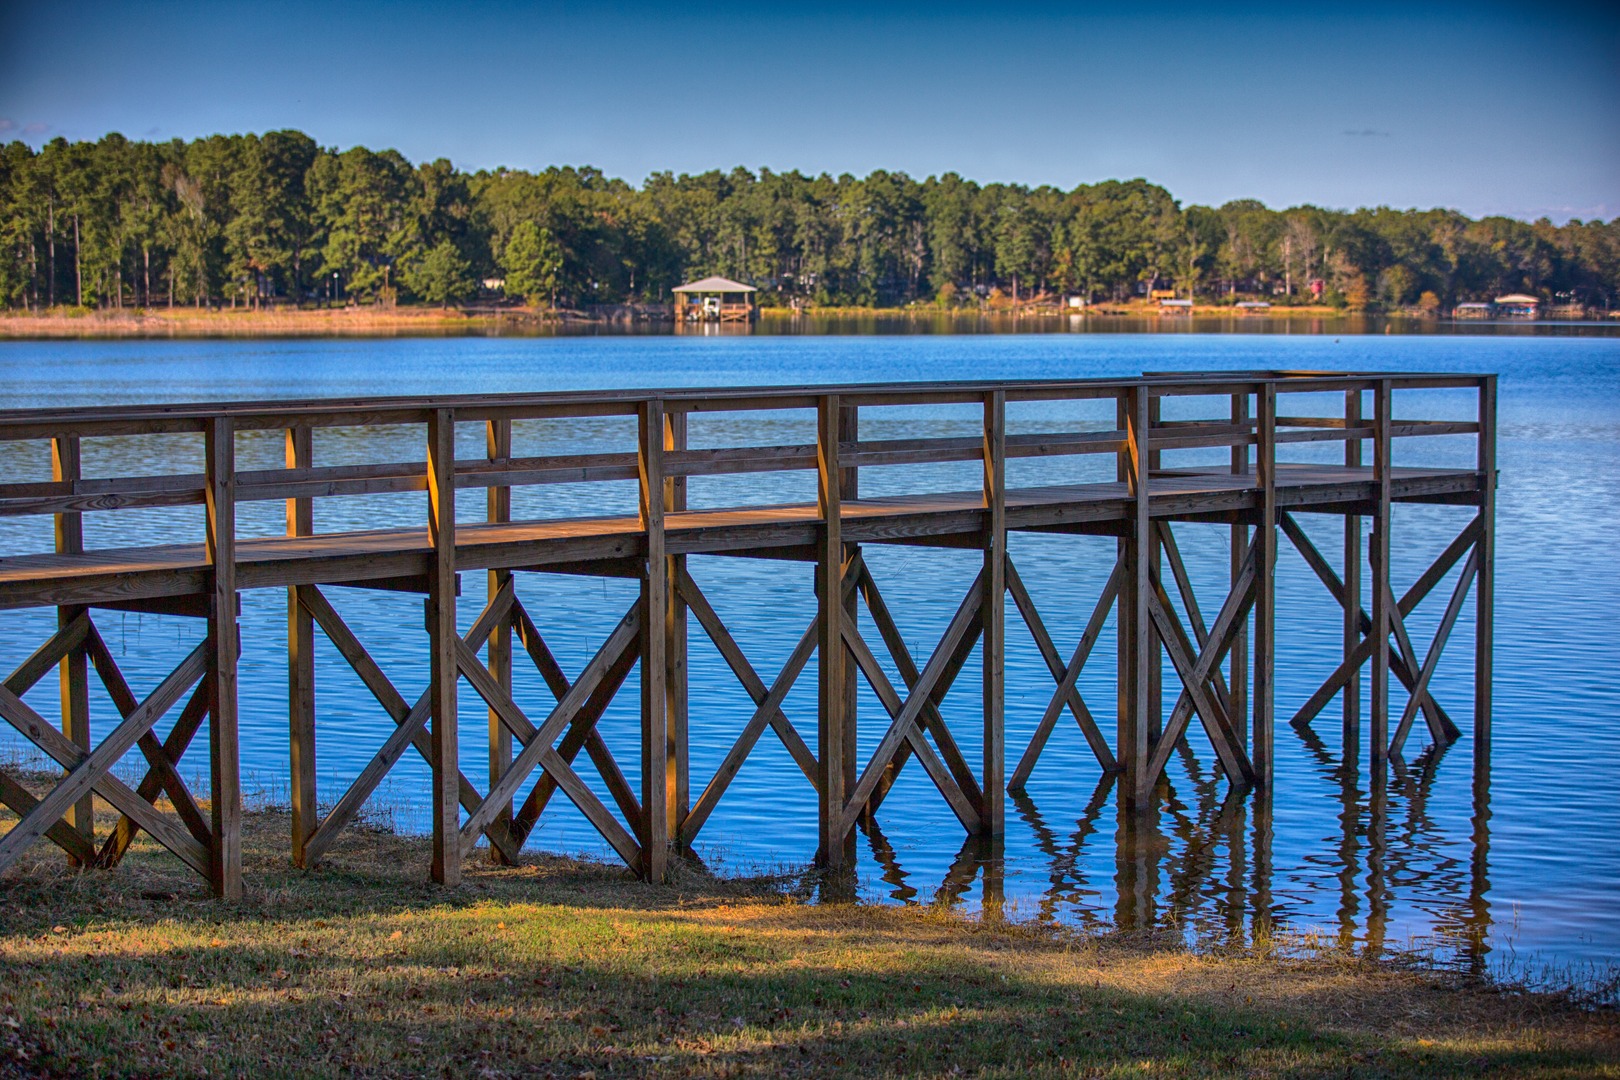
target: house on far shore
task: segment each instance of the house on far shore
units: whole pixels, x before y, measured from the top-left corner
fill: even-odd
[[[676,322],[752,322],[758,316],[754,296],[757,291],[754,287],[717,276],[713,276],[679,286],[674,289],[673,315]]]
[[[1494,314],[1494,305],[1487,302],[1466,302],[1456,304],[1452,310],[1452,318],[1457,319],[1488,319]]]
[[[1193,303],[1192,299],[1179,299],[1171,297],[1159,299],[1158,312],[1160,316],[1188,316],[1192,314]]]
[[[1526,294],[1509,294],[1495,298],[1494,304],[1494,314],[1500,318],[1539,319],[1541,300],[1537,297]]]

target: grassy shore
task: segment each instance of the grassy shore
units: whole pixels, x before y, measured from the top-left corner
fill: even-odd
[[[0,1076],[959,1076],[1620,1076],[1620,1029],[1613,1014],[1582,1011],[1553,997],[1516,993],[1338,956],[1247,950],[1197,955],[1168,942],[1088,936],[934,909],[807,903],[771,879],[717,880],[687,870],[673,885],[645,886],[615,867],[543,855],[516,869],[472,868],[463,887],[449,892],[426,883],[424,843],[382,832],[352,832],[315,873],[289,868],[284,815],[250,813],[245,839],[249,898],[232,906],[213,901],[176,860],[142,843],[116,872],[69,873],[52,849],[36,846],[0,883]]]

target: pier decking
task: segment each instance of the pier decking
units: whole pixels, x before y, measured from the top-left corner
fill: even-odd
[[[1271,784],[1277,544],[1293,543],[1343,609],[1344,663],[1292,720],[1304,725],[1341,696],[1348,754],[1362,745],[1362,670],[1368,673],[1366,744],[1373,769],[1401,751],[1420,716],[1434,741],[1451,742],[1461,731],[1427,687],[1469,590],[1475,594],[1475,754],[1489,754],[1495,377],[1389,373],[1219,372],[1104,380],[786,387],[144,406],[0,412],[0,440],[49,442],[53,479],[0,483],[0,516],[52,515],[54,551],[0,553],[0,610],[55,608],[58,630],[0,686],[0,714],[64,769],[63,782],[40,800],[0,773],[0,800],[20,818],[0,839],[0,871],[44,837],[81,865],[114,865],[142,828],[231,897],[241,893],[236,702],[237,594],[250,589],[287,590],[292,859],[307,867],[321,857],[397,761],[413,748],[432,765],[434,879],[451,884],[481,839],[497,860],[514,860],[551,796],[562,790],[638,874],[655,879],[694,838],[767,728],[783,742],[817,793],[821,864],[846,866],[857,822],[880,807],[899,770],[915,757],[970,834],[1001,833],[1006,791],[1023,785],[1065,711],[1128,802],[1145,803],[1195,718],[1227,780],[1265,792]],[[783,670],[767,684],[686,569],[691,556],[769,557],[811,565],[818,611]],[[322,816],[315,786],[314,630],[329,638],[397,726],[356,781]],[[976,548],[984,559],[932,656],[912,657],[861,551],[872,544]],[[1086,625],[1054,637],[1022,583],[1005,541],[1016,531],[1112,537],[1113,569]],[[576,679],[561,671],[521,593],[529,571],[639,579],[639,596]],[[401,696],[321,591],[330,585],[416,591],[427,597],[429,689],[414,703]],[[694,617],[758,706],[732,751],[694,798],[688,760],[687,636]],[[136,700],[95,626],[95,611],[107,608],[195,616],[201,640],[143,702]],[[1008,598],[1034,637],[1054,681],[1049,707],[1007,778],[1004,655]],[[1436,562],[1398,597],[1388,575],[1392,511],[1398,503],[1444,503],[1478,510]],[[202,435],[202,471],[84,477],[83,441]],[[84,548],[84,514],[187,505],[202,508],[198,541]],[[620,482],[637,486],[636,512],[514,521],[513,489]],[[317,533],[313,507],[329,497],[427,492],[427,521],[417,526]],[[614,417],[635,432],[622,451],[514,456],[514,424]],[[688,431],[708,414],[771,413],[814,421],[813,443],[694,448]],[[689,506],[688,485],[714,476],[813,473],[817,498],[707,509]],[[1229,588],[1207,622],[1176,545],[1176,527],[1225,527],[1232,558]],[[315,465],[317,437],[338,428],[420,431],[426,451],[418,461]],[[983,761],[970,764],[954,740],[939,705],[977,648],[984,678]],[[920,409],[972,409],[983,419],[979,435],[862,439],[862,421]],[[983,475],[976,490],[936,492],[920,479],[900,492],[861,497],[862,470],[969,462]],[[457,701],[463,682],[490,707],[489,782],[480,792],[458,763]],[[637,670],[643,733],[636,767],[627,775],[594,727]],[[1118,626],[1112,739],[1075,687],[1109,618]],[[1092,460],[1094,477],[1060,485],[1008,486],[1007,463],[1030,458]],[[1466,468],[1394,464],[1395,448],[1430,435],[1472,439]],[[1404,620],[1460,562],[1463,566],[1427,654],[1416,653]],[[175,768],[205,719],[209,725],[211,791],[206,814]],[[779,707],[814,657],[819,707],[813,748]],[[883,737],[868,763],[856,760],[856,679],[867,680],[883,707]],[[1396,417],[1396,402],[1415,392],[1446,392],[1465,401],[1468,419]],[[239,469],[239,434],[283,432],[285,468]],[[239,505],[285,501],[285,536],[237,535]],[[1336,565],[1311,543],[1297,515],[1340,517],[1346,542]],[[458,624],[459,573],[487,573],[489,599],[464,634]],[[524,655],[537,666],[555,700],[514,701],[511,667]],[[22,697],[54,669],[60,673],[61,723],[50,723]],[[93,668],[121,714],[91,737],[87,682]],[[88,800],[93,791],[125,815],[110,837],[93,835]],[[1065,421],[1009,433],[1009,410],[1058,408]],[[148,773],[133,789],[110,770],[138,748]],[[481,428],[486,453],[457,461],[456,429]],[[482,522],[455,521],[458,492],[482,490]],[[609,807],[575,771],[583,750],[613,800]],[[1294,444],[1339,444],[1329,460],[1288,461]],[[1405,709],[1391,717],[1390,677],[1407,688]],[[882,640],[865,640],[856,606],[863,603]],[[180,715],[162,742],[153,726],[175,708]],[[886,650],[905,685],[893,685],[876,650]],[[1297,415],[1279,405],[1292,400],[1329,415]],[[1165,661],[1176,693],[1165,710]]]

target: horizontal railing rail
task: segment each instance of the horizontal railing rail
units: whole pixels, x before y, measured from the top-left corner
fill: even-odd
[[[1092,419],[1075,429],[1005,434],[996,451],[1003,460],[1109,454],[1120,456],[1227,447],[1243,458],[1232,471],[1249,472],[1249,447],[1265,449],[1274,465],[1276,448],[1292,444],[1483,434],[1481,420],[1394,418],[1379,410],[1396,390],[1482,388],[1492,376],[1418,373],[1265,372],[1153,373],[1132,379],[981,382],[804,387],[710,388],[185,404],[0,411],[0,441],[50,439],[60,460],[79,460],[77,449],[63,455],[61,446],[90,439],[199,433],[227,423],[232,433],[350,428],[381,429],[426,425],[437,414],[455,424],[507,425],[524,420],[638,417],[654,402],[666,419],[706,413],[809,411],[834,398],[857,431],[862,410],[983,404],[991,394],[1013,403],[1115,400],[1121,418],[1132,395],[1144,394],[1151,416],[1140,430]],[[206,504],[209,483],[203,472],[109,477],[66,475],[59,467],[55,479],[0,484],[0,516],[58,515]],[[235,503],[429,491],[429,463],[425,460],[314,465],[301,460],[284,468],[232,470]],[[456,461],[450,473],[454,489],[488,489],[637,480],[644,474],[645,449],[519,456],[508,454]],[[652,447],[666,480],[818,469],[819,443],[693,448]],[[843,470],[976,461],[987,455],[983,436],[839,439],[837,457]],[[1266,395],[1344,394],[1343,415],[1300,415],[1262,410],[1257,402]],[[1230,400],[1229,415],[1199,419],[1160,419],[1160,401],[1191,398]],[[1374,454],[1375,471],[1389,465],[1389,454]],[[1364,394],[1374,398],[1372,409],[1361,407]]]

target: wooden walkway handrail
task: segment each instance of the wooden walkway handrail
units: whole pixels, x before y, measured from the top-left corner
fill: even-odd
[[[200,431],[208,424],[230,418],[234,432],[343,426],[396,426],[427,423],[436,408],[449,412],[453,423],[502,423],[545,416],[631,416],[656,400],[668,416],[723,409],[775,411],[814,408],[819,396],[775,387],[754,389],[700,389],[378,399],[336,402],[272,402],[0,412],[0,440],[51,437],[56,442],[121,434]],[[991,391],[1013,402],[1119,398],[1140,386],[1150,395],[1242,396],[1267,385],[1283,393],[1314,393],[1326,386],[1349,395],[1385,384],[1393,390],[1416,384],[1480,387],[1482,376],[1406,376],[1378,378],[1316,373],[1267,373],[1264,379],[1232,383],[1220,373],[1198,376],[1146,376],[1139,379],[991,384],[901,384],[836,391],[846,409],[979,402]],[[60,514],[202,504],[206,487],[200,473],[146,476],[66,479],[0,484],[0,516]],[[423,491],[429,486],[425,461],[251,469],[236,473],[238,502]],[[457,488],[496,488],[636,479],[639,470],[635,451],[517,457],[456,463],[452,481]],[[664,467],[672,478],[815,469],[815,444],[682,449],[670,453]],[[840,442],[840,454],[847,468],[970,461],[982,455],[982,440],[974,436]],[[1148,422],[1157,450],[1253,446],[1260,440],[1256,420],[1159,420]],[[1005,450],[1008,459],[1121,452],[1129,438],[1124,429],[1008,433]],[[1372,439],[1375,427],[1346,417],[1278,416],[1273,441],[1278,444]],[[1390,438],[1479,433],[1478,421],[1392,420]]]

